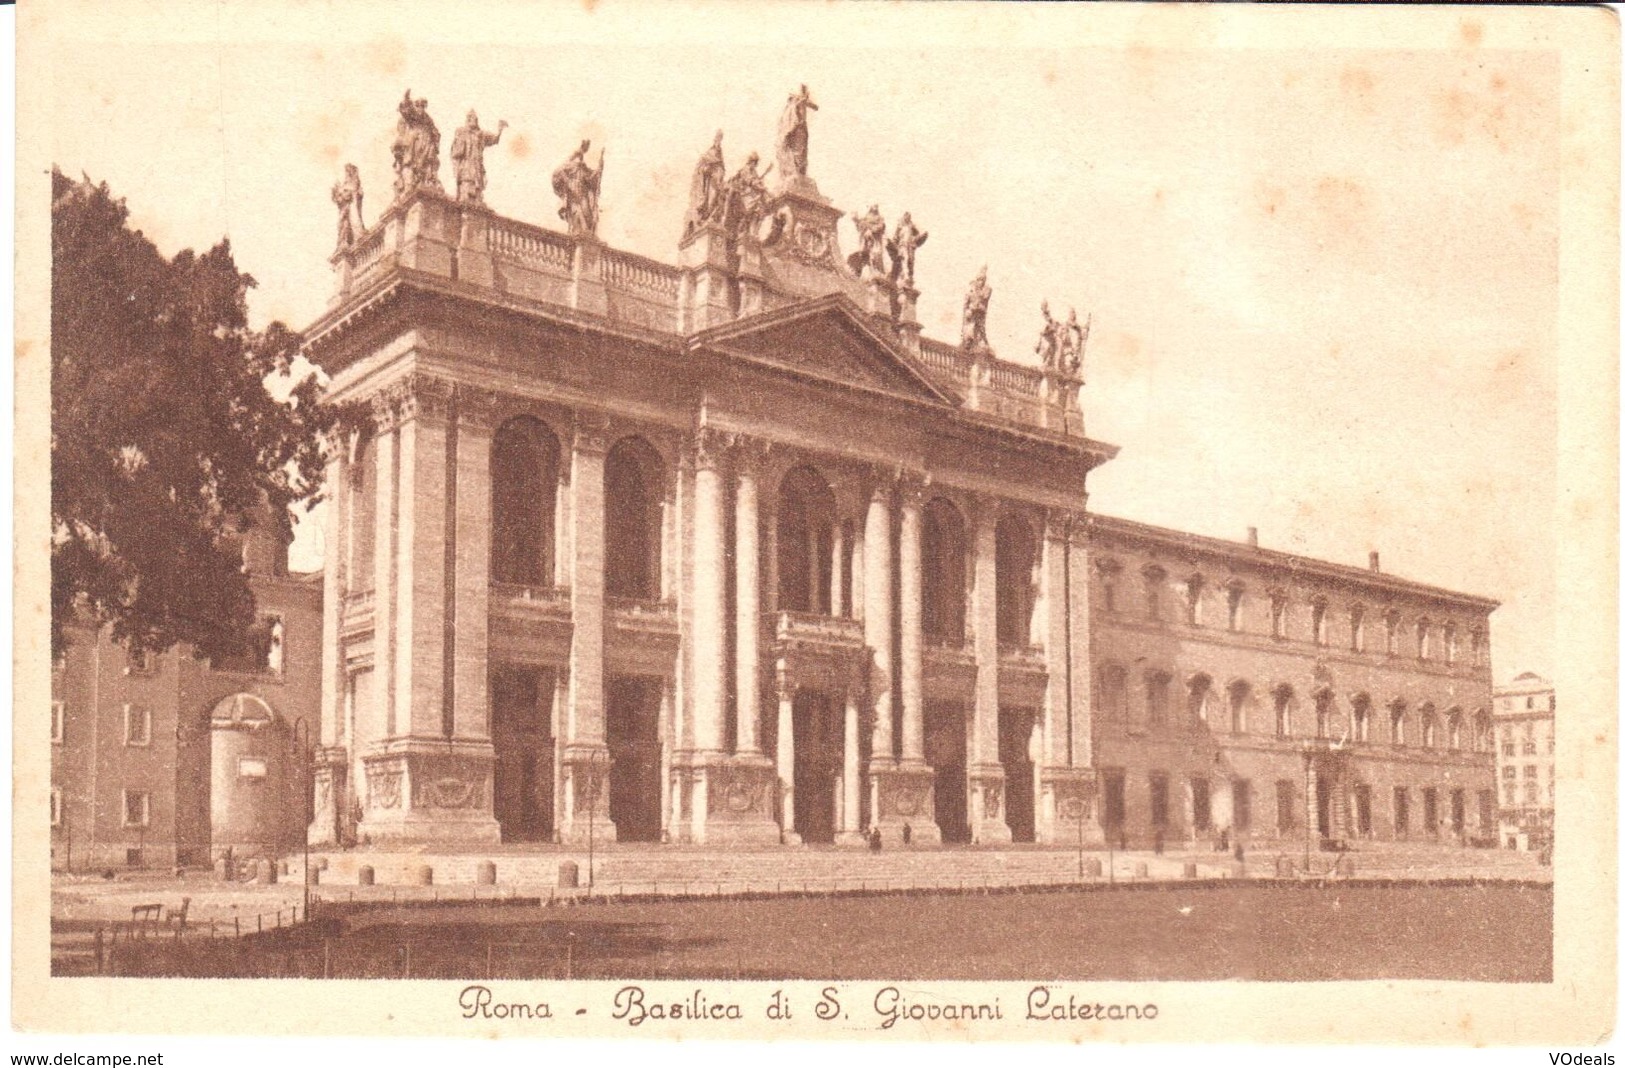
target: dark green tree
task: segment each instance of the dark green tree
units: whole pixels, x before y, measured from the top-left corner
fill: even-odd
[[[192,644],[200,655],[225,656],[242,651],[255,620],[255,607],[237,545],[256,521],[291,528],[291,508],[314,504],[321,487],[324,437],[339,416],[318,403],[320,388],[314,374],[292,383],[284,401],[271,396],[266,383],[290,374],[302,340],[279,322],[257,332],[248,327],[246,297],[255,280],[236,268],[228,240],[200,255],[188,249],[169,259],[128,222],[128,210],[103,184],[72,180],[54,171],[52,210],[52,653],[65,648],[64,626],[76,616],[111,626],[113,637],[136,649],[163,651],[179,641]]]

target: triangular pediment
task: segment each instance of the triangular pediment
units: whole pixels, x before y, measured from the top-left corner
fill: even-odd
[[[934,380],[916,360],[872,325],[863,312],[844,295],[834,294],[749,317],[704,331],[690,339],[690,346],[773,366],[805,376],[913,400],[956,406],[961,400],[944,385]]]

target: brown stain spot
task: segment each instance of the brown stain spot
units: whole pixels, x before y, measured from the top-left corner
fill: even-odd
[[[1494,368],[1494,373],[1501,374],[1517,370],[1525,357],[1525,353],[1521,351],[1514,351],[1508,353],[1499,359]]]
[[[529,139],[523,134],[515,134],[508,142],[509,152],[515,159],[522,160],[526,159],[530,156],[532,149]]]
[[[1274,217],[1285,205],[1287,194],[1285,189],[1272,183],[1260,180],[1256,185],[1255,190],[1256,198],[1259,209],[1264,215]]]
[[[1460,38],[1467,47],[1476,47],[1482,42],[1484,31],[1482,23],[1475,20],[1465,20],[1459,27]]]
[[[1057,80],[1057,72],[1053,66],[1046,66],[1042,74],[1042,79],[1045,85],[1050,87],[1054,86]]]
[[[387,35],[375,39],[366,46],[365,55],[365,62],[368,67],[386,75],[398,75],[405,69],[407,47],[404,38],[398,35]]]
[[[1369,70],[1363,67],[1351,66],[1343,70],[1339,79],[1339,84],[1342,91],[1350,95],[1363,98],[1369,96],[1375,87],[1375,78]]]
[[[1160,207],[1164,205],[1166,200],[1166,191],[1160,186],[1154,190],[1153,201],[1156,206]]]
[[[1501,74],[1493,74],[1490,80],[1490,85],[1493,90],[1497,92],[1504,92],[1508,87],[1507,79]]]
[[[582,4],[583,8],[589,15],[595,12],[598,5],[599,0],[582,0]]]

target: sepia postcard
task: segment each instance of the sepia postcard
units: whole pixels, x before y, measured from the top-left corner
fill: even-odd
[[[19,1032],[94,1034],[1591,1046],[1610,1039],[1616,1011],[1619,23],[1609,9],[1516,7],[686,3],[73,3],[20,11],[12,1025]]]

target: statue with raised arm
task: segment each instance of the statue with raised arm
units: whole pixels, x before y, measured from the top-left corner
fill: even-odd
[[[488,133],[480,127],[477,112],[469,110],[464,127],[459,128],[454,136],[451,152],[457,183],[456,200],[461,203],[484,205],[483,194],[486,185],[486,174],[483,158],[486,149],[497,144],[508,123],[500,119],[496,133]]]
[[[962,345],[966,350],[990,349],[986,328],[986,317],[992,291],[987,282],[987,269],[985,265],[973,281],[964,301],[962,332]]]
[[[438,175],[440,138],[438,130],[428,113],[427,99],[413,99],[408,89],[398,107],[400,117],[392,150],[396,176],[395,189],[398,200],[421,188],[443,191]]]
[[[874,278],[884,274],[885,221],[878,211],[878,205],[871,205],[865,214],[851,213],[859,236],[859,250],[848,257],[848,265],[854,274],[861,276],[866,267]]]
[[[595,235],[599,212],[599,193],[604,163],[604,154],[601,149],[599,164],[595,170],[585,159],[591,140],[583,140],[577,150],[552,174],[552,187],[562,202],[558,210],[559,217],[564,220],[571,236]]]
[[[1046,300],[1041,302],[1042,325],[1035,351],[1040,357],[1041,366],[1047,371],[1057,370],[1059,366],[1060,344],[1060,325],[1052,317]]]
[[[905,285],[912,285],[914,280],[915,251],[925,243],[929,235],[915,226],[909,212],[904,212],[886,246],[892,260],[890,277],[895,281],[900,279]]]
[[[727,183],[722,151],[723,131],[718,130],[712,144],[700,157],[692,178],[688,213],[684,224],[683,239],[687,240],[698,228],[708,223],[720,220],[723,213]]]
[[[813,102],[806,85],[802,84],[797,92],[791,94],[781,115],[778,132],[777,162],[782,174],[787,178],[806,175],[808,163],[808,110],[818,110],[818,106]]]

